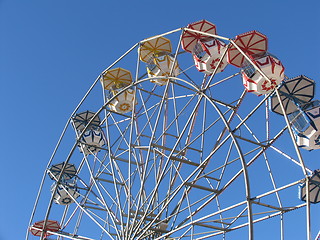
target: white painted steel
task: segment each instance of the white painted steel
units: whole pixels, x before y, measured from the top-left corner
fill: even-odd
[[[303,179],[307,179],[310,170],[306,167],[294,137],[286,114],[284,119],[269,112],[266,103],[270,94],[259,98],[245,91],[237,68],[230,66],[223,72],[213,71],[209,77],[199,73],[197,69],[188,67],[192,61],[192,54],[180,52],[181,32],[187,29],[179,29],[150,38],[154,39],[160,36],[172,37],[176,47],[165,77],[165,81],[158,85],[151,82],[153,76],[148,77],[144,64],[139,64],[139,42],[108,68],[103,73],[115,66],[124,67],[136,60],[136,64],[131,70],[135,78],[132,84],[112,94],[106,90],[102,90],[98,83],[100,75],[72,114],[87,110],[95,102],[100,101],[92,119],[99,116],[101,120],[99,128],[104,134],[106,144],[97,146],[99,151],[89,151],[81,140],[89,129],[90,122],[75,136],[69,120],[50,159],[41,184],[29,225],[37,218],[41,217],[46,221],[53,218],[61,220],[63,231],[54,233],[59,240],[63,237],[73,239],[233,239],[235,235],[242,239],[252,239],[256,238],[255,223],[268,223],[263,226],[273,228],[276,221],[270,220],[278,218],[280,223],[278,238],[284,239],[284,220],[291,211],[307,206],[307,229],[310,230],[310,202],[302,204],[297,197],[297,191],[292,190]],[[73,180],[77,184],[80,196],[76,198],[71,196],[73,203],[65,207],[54,204],[55,198],[47,193],[46,186],[53,181],[61,182],[64,169],[52,180],[46,176],[51,165],[60,162],[76,164],[77,173]],[[128,91],[132,93],[128,101],[132,103],[128,111],[119,111],[114,106]],[[228,38],[205,33],[202,34],[224,40],[228,43],[217,65],[221,63],[230,45],[238,46]],[[290,154],[276,146],[278,142],[290,145],[293,150]],[[278,170],[284,167],[295,170],[288,178]],[[245,56],[248,60],[264,78],[270,81],[264,72]],[[179,62],[180,71],[175,71],[174,66]],[[99,91],[103,93],[102,101],[97,94]],[[26,239],[34,239],[27,232]],[[56,184],[55,192],[60,184]],[[189,28],[188,31],[198,32]],[[288,130],[291,138],[286,135]]]

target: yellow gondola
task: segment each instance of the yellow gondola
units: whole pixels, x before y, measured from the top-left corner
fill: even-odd
[[[110,90],[122,88],[131,84],[132,82],[132,77],[131,72],[125,69],[121,68],[115,68],[105,72],[102,76],[100,80],[104,89],[106,90]]]
[[[115,68],[105,72],[102,76],[101,81],[103,86],[105,90],[110,90],[112,95],[113,96],[118,95],[114,99],[109,105],[110,110],[123,114],[132,111],[133,107],[135,103],[135,90],[130,88],[126,89],[127,90],[122,91],[123,88],[129,86],[132,82],[132,76],[130,71],[122,68]]]
[[[139,49],[140,56],[140,60],[147,63],[147,68],[148,76],[153,79],[149,80],[156,84],[161,86],[166,84],[169,76],[176,77],[179,73],[179,69],[177,61],[171,54],[172,49],[170,40],[166,38],[162,37],[156,37],[142,43]]]

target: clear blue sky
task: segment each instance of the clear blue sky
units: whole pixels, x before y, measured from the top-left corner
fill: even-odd
[[[37,191],[43,172],[64,125],[76,105],[99,73],[134,44],[142,39],[174,29],[185,26],[189,23],[202,19],[206,19],[216,24],[220,35],[230,37],[251,30],[257,30],[269,36],[269,49],[281,59],[286,68],[286,73],[289,77],[304,74],[318,82],[316,98],[320,99],[319,91],[320,81],[320,34],[319,30],[320,20],[320,2],[316,0],[280,0],[258,1],[248,0],[214,1],[210,0],[198,1],[172,1],[167,0],[151,1],[65,0],[0,0],[0,73],[1,85],[0,104],[2,112],[0,119],[1,136],[0,140],[1,162],[0,229],[0,240],[15,239],[24,239],[26,229]],[[320,150],[311,153],[303,152],[311,169],[320,168]],[[313,226],[315,235],[320,226],[319,217]],[[319,215],[319,206],[315,209]]]

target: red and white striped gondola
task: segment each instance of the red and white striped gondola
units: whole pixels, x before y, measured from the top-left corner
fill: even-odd
[[[206,20],[201,20],[188,25],[182,36],[182,42],[181,40],[182,48],[186,51],[192,53],[195,65],[198,70],[199,71],[209,75],[213,73],[218,73],[223,71],[227,64],[227,59],[223,56],[226,50],[226,45],[224,42],[213,36],[217,34],[216,31],[216,26]],[[192,30],[199,31],[203,33],[193,32]]]
[[[281,83],[284,78],[284,68],[280,60],[267,52],[268,46],[268,41],[266,36],[256,31],[251,31],[236,36],[232,46],[228,48],[227,58],[229,63],[237,67],[241,68],[243,83],[248,92],[251,92],[257,95],[262,95],[271,92],[275,87]]]
[[[60,224],[56,221],[50,220],[44,221],[46,220],[42,220],[42,221],[35,222],[29,229],[32,235],[37,236],[41,236],[43,233],[44,237],[46,237],[51,235],[55,232],[58,232],[61,228]]]
[[[285,69],[280,60],[267,53],[261,56],[253,57],[252,62],[262,71],[264,75],[261,74],[252,64],[247,61],[244,62],[242,66],[242,76],[243,84],[249,93],[251,92],[257,95],[261,95],[266,94],[270,92],[283,81],[284,77],[284,69]]]

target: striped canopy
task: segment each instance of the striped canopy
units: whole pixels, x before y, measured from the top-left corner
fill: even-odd
[[[132,82],[132,76],[130,71],[122,68],[116,68],[109,70],[104,73],[103,74],[100,80],[103,86],[103,88],[107,90],[116,89],[130,85]]]
[[[56,164],[51,166],[48,173],[49,177],[53,180],[59,179],[58,178],[65,164],[63,161],[62,163]],[[62,176],[64,180],[68,180],[73,178],[76,174],[77,171],[75,165],[73,164],[68,163],[65,167]]]
[[[144,62],[148,62],[153,56],[159,54],[157,53],[166,52],[171,53],[172,51],[171,41],[168,39],[164,37],[157,37],[150,40],[146,41],[142,43],[139,49],[140,55],[140,60]]]
[[[32,235],[37,236],[41,236],[43,231],[45,232],[44,236],[49,236],[53,234],[46,232],[49,231],[54,232],[58,232],[61,228],[59,223],[56,221],[51,220],[47,220],[46,225],[44,220],[36,222],[35,222],[29,229],[32,234]]]
[[[245,54],[249,56],[256,55],[262,55],[266,52],[268,47],[267,38],[264,34],[260,33],[257,31],[249,31],[251,32],[244,33],[236,36],[234,42],[237,46],[231,45],[229,48],[227,54],[227,61],[231,64],[237,67],[241,67],[243,63],[245,60],[245,56],[239,51],[237,47],[239,47]]]
[[[315,81],[303,75],[284,81],[279,88],[280,97],[285,109],[286,114],[292,113],[298,110],[300,105],[309,102],[313,99],[314,95],[314,91]],[[271,110],[276,113],[283,115],[279,101],[277,95],[273,94],[270,99],[271,99]]]
[[[82,132],[88,123],[91,121],[89,129],[90,128],[96,128],[100,126],[101,121],[98,115],[94,117],[95,113],[87,110],[87,111],[79,113],[72,117],[72,122],[76,130]]]
[[[200,34],[202,33],[197,33],[190,31],[186,29],[191,29],[195,30],[214,35],[216,35],[216,26],[212,23],[206,20],[201,20],[196,22],[195,22],[188,25],[182,36],[182,42],[181,40],[182,47],[184,50],[191,53],[193,51],[194,47],[198,41],[199,40],[206,38],[208,38],[208,35]]]

